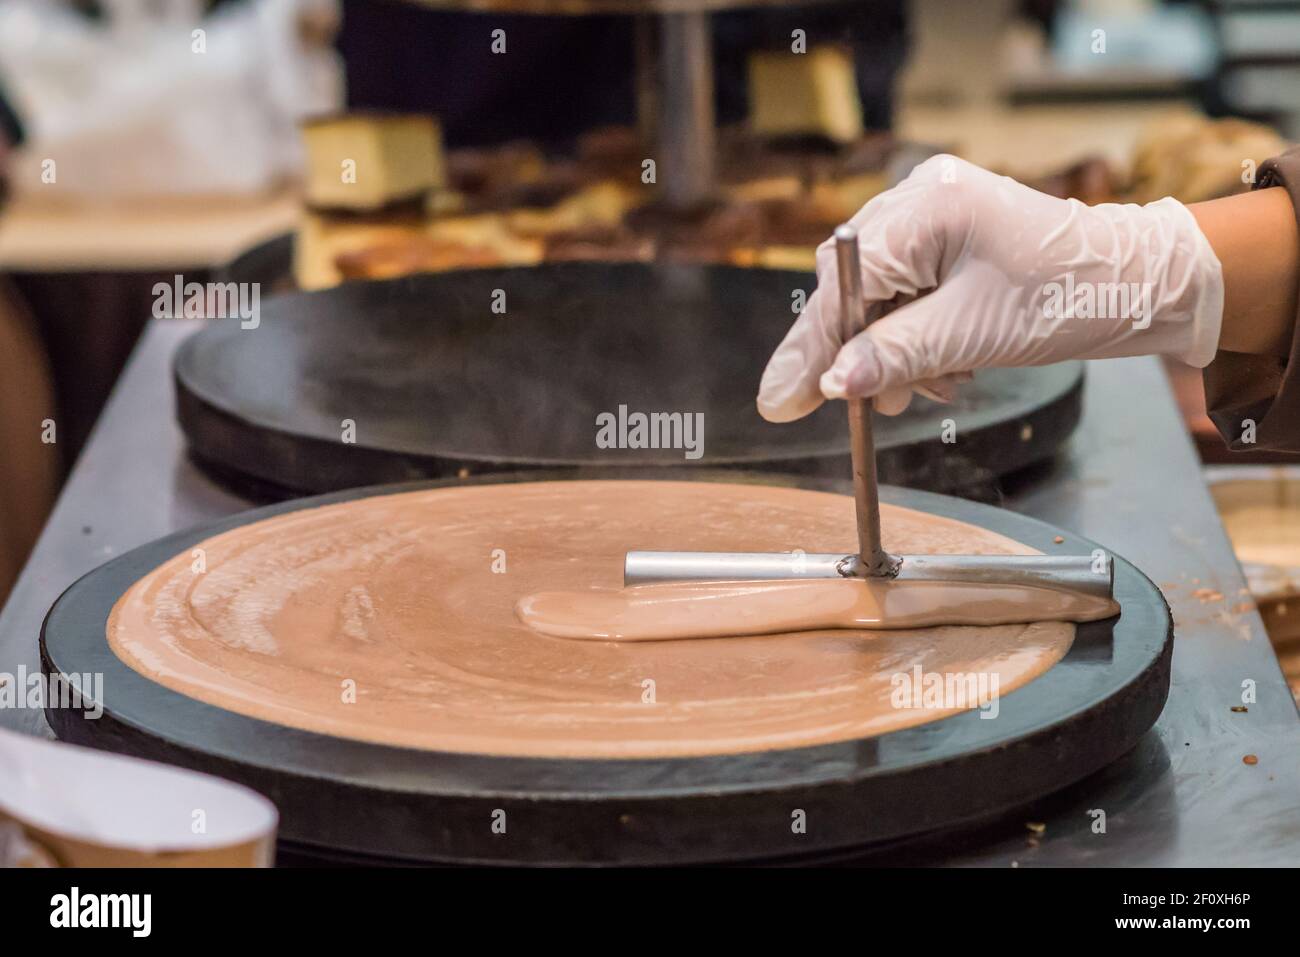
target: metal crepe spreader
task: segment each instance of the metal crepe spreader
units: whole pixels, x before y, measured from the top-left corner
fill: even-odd
[[[631,551],[625,554],[624,586],[690,581],[743,581],[854,578],[870,581],[934,581],[999,585],[1034,586],[1113,600],[1114,561],[1109,554],[1057,556],[891,555],[882,547],[870,399],[850,399],[849,404],[850,441],[859,550],[857,554],[833,554]],[[846,334],[844,342],[867,327],[856,229],[846,223],[835,230],[841,308]]]

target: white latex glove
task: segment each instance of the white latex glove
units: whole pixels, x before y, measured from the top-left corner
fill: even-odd
[[[939,155],[920,164],[904,182],[872,199],[850,222],[859,230],[864,291],[870,316],[888,313],[846,344],[841,337],[837,271],[833,239],[817,249],[818,288],[770,360],[760,386],[758,409],[769,421],[786,422],[809,414],[825,399],[874,396],[878,410],[892,415],[904,410],[913,390],[947,401],[958,384],[980,368],[1041,365],[1069,359],[1164,353],[1201,368],[1216,351],[1223,304],[1223,279],[1219,261],[1188,209],[1170,197],[1144,206],[1107,204],[1090,207],[1077,201],[1057,199],[951,156]]]

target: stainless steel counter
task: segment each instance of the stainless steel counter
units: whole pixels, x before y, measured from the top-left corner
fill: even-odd
[[[1092,363],[1083,423],[1065,454],[1009,494],[1004,506],[1086,535],[1131,560],[1162,588],[1173,610],[1176,634],[1171,695],[1160,721],[1137,748],[1113,766],[1021,813],[968,832],[939,836],[907,848],[869,855],[862,861],[1034,866],[1067,864],[1160,865],[1299,864],[1300,860],[1300,718],[1256,612],[1242,606],[1249,598],[1157,360],[1133,359]],[[71,476],[31,559],[0,617],[0,674],[38,671],[37,637],[44,613],[67,585],[108,558],[169,532],[242,510],[250,503],[215,484],[186,459],[174,417],[169,357],[198,321],[154,320],[147,329]],[[39,709],[0,709],[0,726],[49,734]],[[1245,713],[1234,713],[1247,682],[1253,682],[1255,700]],[[1259,758],[1253,767],[1242,763],[1248,753]],[[1025,825],[1046,825],[1041,834]]]

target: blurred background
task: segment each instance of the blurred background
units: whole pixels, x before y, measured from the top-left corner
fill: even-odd
[[[812,270],[812,249],[832,228],[927,155],[942,149],[1083,202],[1146,201],[1170,194],[1188,203],[1249,188],[1253,167],[1300,136],[1300,2],[1112,0],[856,0],[824,3],[718,0],[0,0],[0,167],[5,183],[0,232],[0,598],[7,591],[144,325],[158,313],[158,282],[224,280],[261,283],[262,294],[426,271],[579,259],[687,260]],[[1209,458],[1222,446],[1204,415],[1198,374],[1172,374],[1189,427]]]

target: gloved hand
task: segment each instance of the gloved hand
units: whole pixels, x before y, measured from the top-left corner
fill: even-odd
[[[817,249],[818,288],[770,360],[762,379],[757,403],[763,417],[778,423],[806,416],[826,398],[875,397],[877,409],[891,415],[904,410],[913,390],[950,400],[956,385],[981,368],[1047,364],[1068,359],[1167,353],[1197,367],[1207,365],[1216,351],[1223,306],[1223,281],[1220,263],[1189,210],[1171,197],[1144,206],[1111,204],[1089,207],[1075,200],[1059,200],[952,156],[940,155],[921,163],[904,182],[872,199],[850,222],[859,230],[864,291],[870,316],[886,314],[845,344],[841,336],[834,241],[829,240]]]

